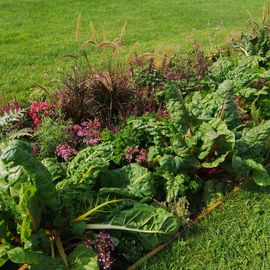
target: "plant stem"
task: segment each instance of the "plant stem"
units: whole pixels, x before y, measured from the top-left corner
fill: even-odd
[[[166,234],[166,232],[159,231],[147,230],[141,229],[131,228],[121,225],[102,224],[87,224],[86,227],[87,229],[96,230],[117,230],[128,231],[142,233],[157,234],[155,233],[162,234]]]

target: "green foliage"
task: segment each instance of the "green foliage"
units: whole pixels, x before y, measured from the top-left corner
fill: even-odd
[[[234,82],[231,80],[224,80],[218,87],[217,91],[208,93],[204,97],[199,93],[194,93],[191,101],[188,106],[192,114],[201,120],[205,121],[214,118],[219,118],[223,120],[231,130],[241,124],[241,117],[238,109],[235,103],[233,94],[233,90],[235,86]]]
[[[17,109],[11,109],[7,112],[5,112],[1,115],[0,113],[0,141],[19,138],[24,137],[31,137],[32,135],[32,130],[29,128],[22,128],[21,123],[25,121],[26,111],[27,110],[19,108]]]
[[[60,181],[65,179],[66,177],[66,167],[64,163],[62,163],[58,162],[56,158],[46,158],[41,161],[41,162],[48,170],[52,176],[54,184]]]
[[[260,186],[269,186],[270,184],[270,177],[267,171],[262,164],[259,163],[251,159],[247,159],[246,162],[247,164],[251,169],[252,170],[251,175],[256,184],[257,184]]]
[[[59,96],[59,104],[67,118],[71,117],[76,123],[89,118],[100,118],[104,126],[111,127],[125,119],[117,133],[106,130],[101,133],[101,144],[85,148],[68,164],[67,173],[57,161],[52,159],[45,159],[42,164],[34,158],[31,147],[25,143],[18,141],[1,144],[0,177],[0,236],[3,246],[0,250],[2,265],[9,259],[21,264],[26,262],[30,263],[33,270],[42,259],[49,264],[48,254],[54,255],[55,246],[59,254],[54,262],[56,269],[68,268],[81,269],[97,269],[97,258],[95,252],[78,243],[74,238],[81,237],[85,230],[121,230],[130,235],[135,235],[147,250],[172,237],[179,228],[180,222],[169,210],[181,217],[180,199],[198,190],[204,182],[203,199],[207,205],[222,196],[225,189],[222,179],[228,172],[231,177],[238,176],[252,179],[260,186],[270,185],[270,178],[266,166],[269,161],[270,154],[268,141],[270,123],[261,118],[255,105],[268,95],[270,75],[268,68],[268,28],[258,32],[255,39],[243,35],[243,41],[247,49],[237,45],[246,55],[241,57],[222,57],[214,63],[207,75],[205,63],[194,63],[204,69],[195,74],[190,69],[190,78],[183,75],[182,65],[175,66],[176,70],[154,71],[140,70],[146,74],[138,74],[139,85],[148,88],[149,99],[156,105],[145,114],[138,117],[128,117],[135,102],[133,84],[129,73],[117,74],[111,68],[111,62],[107,62],[109,70],[95,71],[88,68],[81,72],[77,66],[65,83],[65,89]],[[41,157],[53,156],[57,145],[66,139],[65,129],[66,123],[60,119],[57,126],[51,118],[44,118],[42,123],[35,131],[36,141],[39,145]],[[121,43],[121,39],[111,42],[99,42],[93,28],[93,40],[87,41],[98,48],[108,46],[114,49]],[[143,149],[144,158],[140,165],[133,163],[135,158],[129,160],[126,153],[130,149]],[[9,125],[17,119],[5,117],[2,134],[12,137]],[[77,247],[68,256],[61,240],[76,242]],[[146,204],[156,200],[163,201],[165,206],[161,208]],[[217,183],[212,179],[220,176],[221,180]],[[198,75],[200,80],[189,81]],[[170,68],[165,63],[162,68]],[[187,62],[193,67],[189,58]]]
[[[242,53],[247,56],[253,55],[262,57],[264,58],[262,62],[263,64],[267,64],[267,60],[269,59],[270,41],[270,34],[269,25],[267,25],[265,21],[261,24],[257,24],[255,21],[251,20],[250,23],[252,27],[252,31],[250,32],[242,32],[239,38],[238,39],[234,38],[231,40],[231,44],[238,50]]]
[[[115,214],[111,217],[103,224],[91,224],[87,225],[87,229],[98,229],[117,230],[121,230],[130,232],[135,233],[138,238],[144,247],[148,249],[154,248],[158,243],[165,241],[174,235],[178,230],[180,226],[180,221],[174,216],[172,214],[161,208],[156,208],[150,205],[138,203],[135,203],[134,206],[128,209],[125,209]]]
[[[35,159],[30,145],[20,141],[12,141],[1,146],[0,173],[1,186],[0,184],[0,234],[1,242],[5,245],[0,249],[1,259],[1,264],[5,263],[8,259],[18,264],[28,263],[35,270],[42,261],[50,265],[51,269],[98,269],[97,257],[95,252],[83,245],[78,245],[68,256],[61,239],[67,240],[73,237],[81,237],[86,229],[96,229],[101,230],[108,226],[107,230],[121,230],[135,235],[141,242],[144,248],[149,249],[168,239],[176,233],[180,225],[179,219],[165,210],[130,199],[136,197],[143,199],[154,196],[154,178],[149,170],[137,164],[131,164],[119,170],[107,170],[112,148],[105,144],[89,147],[81,151],[71,163],[68,169],[67,179],[57,183],[57,191],[53,184],[53,177],[44,165]],[[113,184],[120,192],[125,191],[124,195],[128,199],[114,199],[102,198],[102,189],[108,188],[110,194]],[[54,174],[56,165],[54,160],[45,160]],[[60,255],[54,258],[55,248]],[[50,250],[53,258],[47,256]],[[99,187],[95,184],[98,178],[99,182]],[[94,223],[93,220],[102,222],[98,224]],[[108,179],[104,179],[103,175],[108,175]],[[119,184],[119,175],[122,182]],[[79,213],[79,217],[74,217]],[[91,223],[86,225],[86,221]]]
[[[208,123],[204,122],[200,127],[198,133],[200,134],[199,141],[201,142],[201,146],[199,152],[198,158],[203,160],[202,166],[206,168],[210,168],[217,167],[221,163],[225,161],[225,159],[230,152],[234,150],[235,142],[235,136],[233,132],[229,130],[224,122],[218,119],[212,118]]]
[[[10,192],[17,191],[15,190],[19,189],[22,183],[29,183],[37,188],[39,193],[41,204],[52,209],[56,209],[59,205],[56,191],[54,186],[52,182],[52,177],[48,170],[42,164],[42,163],[36,160],[32,151],[31,145],[21,141],[15,140],[9,142],[5,145],[2,145],[0,149],[1,153],[1,159],[0,161],[1,165],[0,178],[2,183],[2,187],[6,190],[10,188]]]
[[[219,199],[223,198],[225,191],[225,187],[223,182],[217,182],[217,183],[211,180],[209,180],[204,184],[203,195],[203,200],[207,206]]]
[[[266,160],[269,156],[270,146],[268,139],[270,134],[270,121],[268,120],[256,126],[251,128],[247,128],[243,130],[241,138],[237,141],[237,145],[239,150],[239,154],[246,157],[253,158],[266,158]]]
[[[65,127],[69,124],[61,119],[56,120],[49,117],[44,117],[41,124],[39,125],[38,126],[34,133],[34,136],[39,147],[39,155],[41,159],[47,157],[52,157],[55,155],[55,151],[58,144],[60,144],[67,139],[67,134],[65,130]]]
[[[112,146],[109,144],[100,144],[100,145],[88,147],[80,151],[76,157],[69,163],[67,170],[68,182],[75,186],[81,185],[79,184],[88,185],[88,187],[93,187],[95,183],[100,171],[108,168],[111,155],[112,155]]]
[[[152,173],[148,169],[143,167],[135,163],[130,164],[119,169],[102,171],[99,176],[98,182],[98,186],[103,187],[98,191],[102,194],[106,194],[106,193],[115,195],[119,194],[120,195],[133,197],[144,198],[153,198],[156,194],[154,183],[154,178]]]
[[[89,248],[82,244],[76,246],[75,250],[68,257],[71,267],[72,270],[99,270],[98,260],[97,255],[93,249]]]
[[[182,132],[186,133],[187,129],[190,128],[190,124],[189,115],[187,111],[183,97],[180,89],[175,86],[177,85],[172,84],[167,87],[166,92],[166,106],[169,113],[171,117],[172,122],[177,132]]]
[[[13,262],[18,264],[22,264],[26,263],[30,265],[31,265],[31,269],[38,270],[38,269],[43,270],[47,269],[52,270],[61,270],[65,269],[64,267],[59,260],[55,259],[54,259],[39,252],[31,251],[26,250],[20,247],[15,247],[7,252],[8,256],[9,259]]]

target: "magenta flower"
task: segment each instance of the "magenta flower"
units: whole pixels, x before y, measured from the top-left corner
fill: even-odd
[[[64,144],[59,144],[56,148],[55,154],[60,157],[64,159],[66,161],[68,161],[71,157],[75,156],[78,152],[78,151],[70,146],[66,143],[62,143]]]
[[[35,145],[32,149],[33,152],[35,156],[37,156],[39,152],[39,149],[37,145]]]
[[[90,145],[97,144],[101,141],[100,134],[101,126],[101,122],[97,119],[96,119],[92,121],[87,121],[83,122],[79,125],[75,125],[67,127],[66,129],[68,136],[69,140],[68,140],[70,144],[76,145],[81,142],[86,145]]]
[[[114,262],[113,257],[114,245],[110,235],[109,234],[104,232],[100,232],[96,239],[94,241],[87,238],[84,242],[85,245],[90,248],[90,247],[95,249],[98,255],[98,261],[101,268],[101,269],[105,270],[109,270],[112,268],[113,260]]]

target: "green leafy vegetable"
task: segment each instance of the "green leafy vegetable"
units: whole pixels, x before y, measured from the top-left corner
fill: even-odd
[[[100,187],[103,187],[98,191],[102,194],[107,193],[115,193],[119,192],[119,194],[125,194],[125,192],[127,196],[133,196],[141,198],[150,197],[148,198],[153,198],[155,195],[154,178],[151,172],[147,168],[143,167],[136,163],[131,164],[123,167],[119,169],[102,171],[99,176],[99,180],[98,183]]]
[[[200,148],[199,160],[200,159],[205,161],[201,165],[206,168],[210,168],[217,167],[220,163],[224,162],[228,154],[234,149],[235,143],[235,136],[233,132],[229,130],[224,122],[219,119],[214,119],[214,118],[208,122],[204,122],[200,127],[199,132],[201,132],[201,136],[200,140],[203,142]]]
[[[39,252],[26,250],[20,247],[15,247],[7,252],[9,259],[13,262],[19,264],[23,264],[25,263],[31,266],[31,269],[38,270],[47,270],[45,269],[52,270],[63,270],[65,269],[61,262],[55,258],[54,259]]]
[[[72,185],[76,185],[83,184],[87,185],[89,188],[94,186],[97,178],[101,170],[105,170],[108,169],[110,158],[112,155],[112,146],[108,144],[99,144],[99,145],[88,147],[80,151],[76,157],[70,162],[67,169],[67,173],[68,183],[72,183]]]
[[[59,162],[58,162],[56,158],[46,158],[41,161],[43,165],[47,168],[50,173],[51,173],[53,180],[54,184],[56,182],[62,181],[61,180],[65,179],[66,175],[66,168],[64,164]]]
[[[117,213],[111,217],[105,222],[101,224],[91,224],[87,225],[87,229],[97,229],[116,230],[120,230],[135,233],[138,238],[141,242],[144,247],[148,249],[153,248],[160,243],[166,241],[176,233],[180,227],[180,223],[179,219],[162,208],[156,208],[150,205],[138,203],[135,203],[133,207],[129,209],[123,210]]]
[[[2,187],[16,189],[17,184],[19,185],[23,182],[29,182],[35,186],[38,190],[40,198],[42,204],[52,209],[56,209],[59,207],[59,203],[57,193],[52,181],[52,176],[46,168],[42,163],[36,160],[33,153],[30,145],[21,141],[15,140],[10,142],[0,149],[2,153],[0,157],[1,166],[3,170],[0,171],[0,180],[2,183]]]
[[[93,249],[85,246],[86,245],[80,244],[75,249],[68,257],[71,267],[72,270],[99,270],[98,261],[97,255]]]

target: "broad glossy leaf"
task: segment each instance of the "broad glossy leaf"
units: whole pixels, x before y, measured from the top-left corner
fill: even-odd
[[[38,252],[26,250],[20,247],[17,247],[12,249],[7,252],[9,259],[13,262],[18,264],[22,264],[26,263],[30,265],[31,265],[31,270],[60,270],[64,270],[65,268],[58,258],[53,259],[50,257]]]
[[[233,132],[229,130],[224,122],[219,119],[214,119],[214,118],[208,122],[205,122],[201,125],[200,130],[202,135],[201,139],[202,141],[202,145],[200,151],[199,158],[204,160],[207,156],[209,160],[205,160],[201,165],[206,168],[210,168],[217,167],[220,163],[224,162],[228,154],[234,149],[235,143],[235,136]]]
[[[80,151],[76,157],[69,163],[67,170],[67,175],[68,179],[67,183],[74,185],[85,184],[89,187],[93,187],[100,172],[107,169],[109,165],[110,158],[113,153],[111,145],[107,144],[99,144],[99,145],[88,147]]]
[[[41,161],[44,166],[48,169],[52,176],[53,180],[54,183],[64,179],[66,178],[66,168],[63,164],[63,163],[58,162],[56,158],[46,158]]]
[[[12,249],[11,245],[7,243],[1,243],[0,248],[0,267],[2,266],[9,260],[8,255],[8,251]]]
[[[171,202],[175,200],[180,197],[184,196],[185,193],[188,188],[185,184],[189,181],[189,179],[186,175],[182,174],[179,174],[175,176],[168,173],[165,173],[163,176],[166,180],[165,186],[166,190],[166,200],[167,202]]]
[[[232,164],[233,172],[237,175],[245,177],[248,177],[250,173],[250,168],[244,159],[243,159],[239,156],[234,156],[232,159]]]
[[[246,160],[246,162],[252,170],[251,175],[256,184],[260,185],[261,186],[269,186],[270,184],[270,177],[267,171],[263,166],[263,165],[251,159]]]
[[[237,141],[237,146],[239,153],[239,155],[244,156],[246,159],[247,157],[252,158],[263,157],[269,153],[270,149],[270,120],[268,120],[252,128],[248,129],[246,129],[243,131],[241,139]]]
[[[151,198],[155,195],[154,178],[151,172],[146,168],[136,163],[131,163],[131,164],[123,167],[119,169],[102,171],[99,176],[98,186],[101,188],[100,191],[102,193],[116,193],[123,195],[123,191],[128,197],[129,195],[142,198],[147,197]]]
[[[20,189],[20,184],[24,182],[29,182],[34,185],[37,189],[39,194],[40,201],[45,205],[53,209],[59,208],[59,202],[56,190],[53,184],[51,175],[47,169],[42,163],[35,159],[31,146],[27,143],[19,140],[9,141],[9,143],[0,149],[2,153],[0,157],[1,165],[5,169],[0,171],[0,179],[6,183],[7,187],[12,187],[15,191],[17,184]]]
[[[172,214],[168,212],[162,208],[157,208],[151,205],[144,204],[140,203],[135,203],[133,207],[128,209],[122,210],[117,213],[111,217],[105,222],[101,224],[88,224],[87,227],[89,229],[95,229],[102,230],[100,229],[111,230],[118,230],[133,233],[136,235],[146,249],[151,249],[159,244],[168,240],[179,230],[180,224],[180,220]]]
[[[91,248],[89,248],[82,244],[79,244],[75,249],[69,256],[68,258],[70,266],[71,266],[71,270],[99,270],[98,261],[98,257],[94,250]]]
[[[164,156],[160,158],[159,162],[161,170],[165,172],[175,173],[175,174],[179,172],[180,170],[184,168],[185,164],[185,159],[178,156],[175,156],[175,157],[171,155],[164,155]]]
[[[218,92],[223,96],[224,96],[223,101],[223,103],[220,114],[221,119],[226,123],[229,129],[233,129],[240,125],[241,123],[241,117],[237,107],[235,103],[233,94],[233,90],[235,86],[234,82],[230,80],[227,80],[220,84],[217,91]]]

